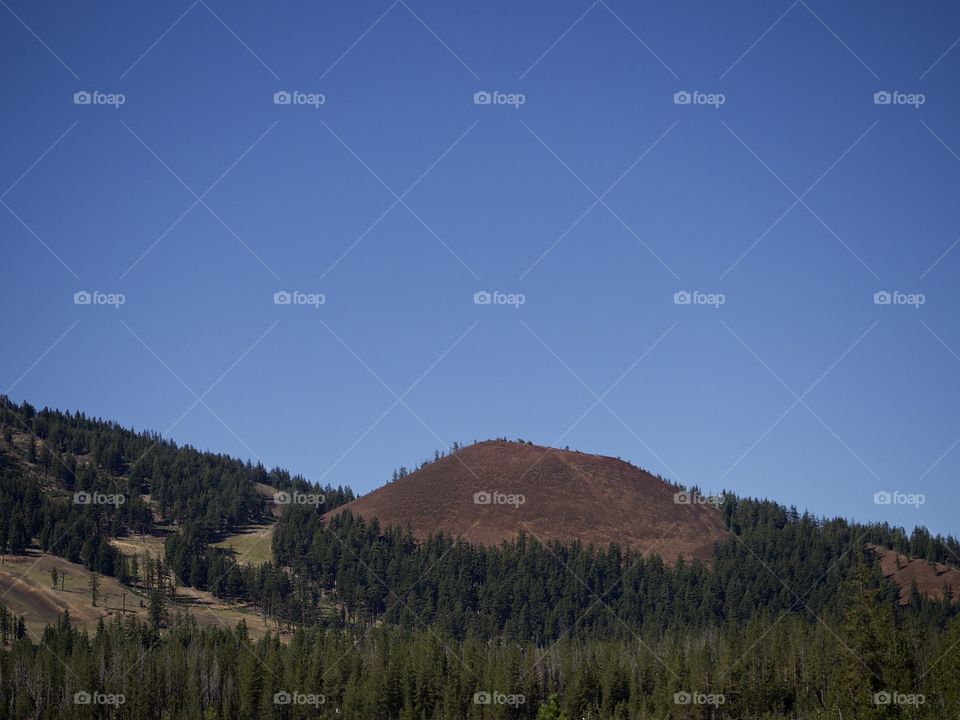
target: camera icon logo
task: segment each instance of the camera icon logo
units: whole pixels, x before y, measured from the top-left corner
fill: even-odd
[[[692,100],[692,96],[690,92],[686,91],[679,91],[675,93],[674,92],[673,101],[675,105],[687,105],[691,104]]]
[[[492,494],[486,491],[480,491],[473,494],[473,500],[474,504],[479,505],[488,505],[492,503],[493,499]]]
[[[73,103],[76,105],[87,105],[91,104],[92,100],[92,96],[90,92],[86,91],[78,91],[73,94]]]
[[[488,691],[481,691],[474,694],[473,699],[474,704],[481,705],[487,705],[491,704],[492,700],[491,693]]]
[[[274,304],[279,305],[287,305],[291,304],[292,300],[292,294],[286,291],[279,291],[274,293],[273,300]]]
[[[73,694],[73,704],[90,705],[92,698],[90,693],[86,691],[79,691]]]
[[[687,305],[691,304],[692,298],[691,293],[684,291],[679,291],[673,294],[673,300],[674,304],[679,305]]]
[[[692,499],[689,493],[681,491],[674,494],[673,498],[675,504],[688,505],[692,504]]]
[[[285,491],[281,491],[274,494],[274,500],[275,504],[281,505],[285,505],[290,504],[292,499],[291,494]]]
[[[674,694],[674,703],[680,705],[687,705],[691,704],[693,698],[691,693],[686,691],[682,691]]]
[[[891,704],[892,698],[891,694],[886,691],[882,691],[874,694],[873,699],[875,705],[887,705]]]
[[[887,91],[879,91],[874,93],[873,100],[875,105],[888,105],[892,103],[893,97],[891,93]]]
[[[891,304],[892,300],[892,296],[890,292],[884,291],[879,291],[874,293],[873,299],[874,305],[887,305]]]
[[[74,504],[85,505],[91,504],[92,500],[92,495],[85,491],[81,491],[74,494],[74,498],[73,500]]]
[[[893,501],[893,497],[891,493],[886,491],[879,491],[874,494],[873,498],[874,504],[879,505],[890,505]]]
[[[92,300],[92,296],[90,292],[86,291],[79,291],[74,293],[73,300],[74,304],[79,305],[87,305],[91,304]]]
[[[292,697],[290,693],[285,691],[280,691],[274,694],[273,699],[274,704],[279,705],[288,705],[292,703]]]
[[[492,303],[492,293],[485,291],[479,291],[474,293],[473,300],[474,304],[479,305],[488,305]]]
[[[488,105],[492,103],[492,93],[485,91],[479,91],[475,93],[474,92],[473,101],[475,105]]]
[[[292,100],[292,96],[290,92],[286,91],[276,91],[273,96],[273,103],[276,105],[287,105],[291,104]]]

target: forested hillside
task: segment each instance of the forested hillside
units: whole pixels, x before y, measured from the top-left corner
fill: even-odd
[[[183,447],[152,432],[136,432],[105,421],[47,409],[37,411],[27,403],[17,405],[0,396],[0,467],[4,480],[0,488],[4,511],[0,524],[0,551],[19,552],[36,537],[41,548],[106,574],[121,576],[124,571],[106,539],[134,534],[148,534],[159,528],[177,530],[205,544],[248,523],[266,518],[270,501],[257,491],[257,484],[267,485],[279,491],[317,491],[307,480],[277,468],[268,472],[265,468],[222,455]],[[349,490],[325,488],[326,502],[333,506],[354,498]]]
[[[909,613],[898,615],[878,597],[877,577],[863,568],[847,589],[842,622],[812,622],[800,616],[763,612],[748,621],[662,632],[649,627],[624,640],[562,638],[548,646],[469,638],[455,642],[429,630],[377,628],[359,634],[328,630],[299,630],[287,645],[273,637],[251,642],[244,628],[200,630],[183,616],[163,635],[135,620],[110,622],[89,635],[76,631],[67,618],[45,632],[40,642],[9,637],[7,651],[0,653],[0,718],[182,718],[189,720],[268,718],[382,718],[448,720],[503,718],[554,720],[585,717],[615,719],[712,718],[722,720],[790,718],[835,718],[856,719],[954,717],[960,695],[960,620],[954,619],[944,632]]]
[[[145,617],[111,611],[94,633],[80,632],[64,615],[39,636],[5,609],[0,614],[6,652],[0,653],[0,718],[104,717],[157,718],[337,717],[337,708],[349,709],[348,717],[418,718],[513,717],[535,718],[790,717],[944,717],[958,712],[957,589],[946,587],[937,599],[903,591],[881,574],[869,544],[932,563],[957,563],[957,540],[883,525],[813,517],[770,501],[723,495],[710,510],[730,532],[706,559],[665,561],[630,548],[541,541],[525,534],[496,546],[474,545],[441,533],[418,539],[409,530],[359,518],[347,511],[324,520],[323,513],[355,498],[350,488],[318,487],[301,477],[173,443],[168,439],[76,414],[36,409],[0,400],[0,552],[18,557],[32,547],[84,566],[148,597]],[[201,629],[184,607],[167,606],[163,598],[175,586],[186,586],[253,609],[285,634],[251,641],[245,628]],[[250,564],[215,543],[253,523],[271,524],[272,542],[270,561]],[[118,550],[117,539],[155,537],[163,558],[141,557]],[[83,706],[72,699],[77,692],[125,697],[122,706]],[[313,697],[314,703],[274,702],[277,692]],[[882,702],[885,693],[924,702]],[[474,702],[474,693],[491,693],[492,702]]]

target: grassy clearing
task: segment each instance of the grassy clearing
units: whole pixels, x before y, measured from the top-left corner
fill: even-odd
[[[111,578],[101,576],[97,607],[93,607],[89,584],[91,573],[81,566],[35,550],[29,550],[26,555],[6,556],[0,566],[0,593],[6,606],[16,614],[22,615],[33,638],[39,635],[45,625],[54,622],[67,609],[78,625],[92,631],[100,617],[105,619],[122,612],[146,616],[144,597],[139,592],[121,585]],[[56,590],[52,586],[51,571],[54,567],[63,578],[62,587],[59,581]]]
[[[270,562],[272,555],[271,549],[275,523],[245,526],[240,532],[229,535],[212,546],[222,548],[233,552],[238,562],[254,566]]]
[[[55,623],[65,610],[69,611],[75,624],[92,632],[101,617],[106,622],[118,614],[136,615],[145,621],[147,617],[147,598],[138,590],[125,586],[106,576],[100,576],[97,606],[93,606],[89,583],[92,573],[81,566],[31,548],[25,555],[3,557],[0,566],[0,595],[4,604],[17,615],[23,615],[31,638],[36,642],[45,625]],[[254,608],[248,605],[226,603],[208,592],[178,586],[175,601],[167,606],[169,611],[185,610],[194,616],[200,626],[220,625],[232,628],[241,620],[246,620],[251,637],[258,638],[276,628],[272,625],[268,628]],[[52,588],[51,571],[54,567],[64,577],[62,590],[59,581],[56,589]],[[137,539],[141,555],[145,551]]]
[[[129,556],[135,555],[140,556],[149,555],[155,558],[163,558],[164,549],[165,535],[134,535],[123,538],[114,538],[110,540],[110,544],[125,554]]]

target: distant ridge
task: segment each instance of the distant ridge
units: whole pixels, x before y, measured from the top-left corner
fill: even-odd
[[[649,554],[654,553],[671,563],[680,558],[709,558],[715,543],[729,537],[717,508],[696,501],[688,503],[676,499],[677,488],[628,463],[615,458],[495,439],[468,446],[426,465],[420,469],[324,515],[327,519],[347,510],[366,519],[376,518],[382,526],[410,527],[416,537],[423,538],[440,530],[475,544],[492,545],[515,538],[522,532],[545,543],[554,540],[606,546],[614,542]]]

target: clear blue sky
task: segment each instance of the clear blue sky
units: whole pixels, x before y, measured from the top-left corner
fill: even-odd
[[[960,290],[960,125],[960,7],[955,3],[776,1],[723,3],[531,2],[385,2],[72,4],[3,0],[0,9],[0,245],[3,263],[0,387],[14,398],[98,416],[366,492],[443,446],[503,435],[615,455],[688,484],[774,498],[816,512],[956,532],[960,461]],[[925,494],[922,507],[873,504],[880,490]],[[323,293],[323,306],[273,304],[274,292]],[[475,305],[474,292],[523,293],[524,305]],[[123,306],[73,304],[79,291],[124,294]],[[674,304],[680,291],[723,294],[723,306]],[[324,94],[323,105],[273,104],[278,91]],[[873,303],[878,292],[923,293],[923,306]],[[674,104],[675,92],[723,94],[723,105]],[[473,103],[479,91],[524,95],[523,105]],[[73,103],[81,91],[124,95],[123,105]],[[904,93],[889,104],[874,104],[881,91]]]

